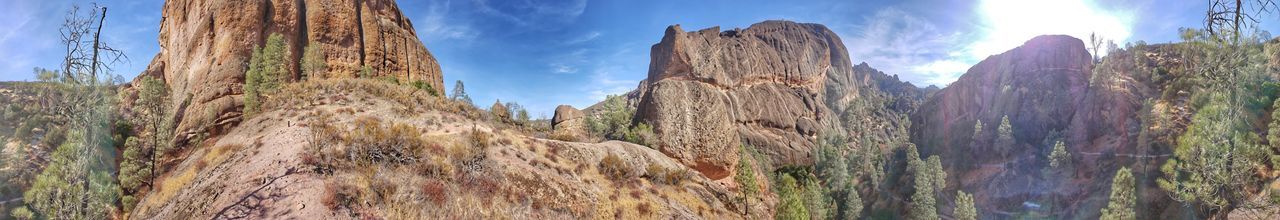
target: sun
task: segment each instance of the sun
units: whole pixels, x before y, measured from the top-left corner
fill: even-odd
[[[1132,34],[1132,13],[1105,10],[1098,7],[1094,2],[1086,0],[983,0],[977,9],[982,21],[979,30],[980,38],[967,48],[973,57],[985,57],[1011,49],[1036,36],[1050,34],[1064,34],[1078,38],[1088,43],[1091,33],[1096,33],[1103,38],[1122,45]]]

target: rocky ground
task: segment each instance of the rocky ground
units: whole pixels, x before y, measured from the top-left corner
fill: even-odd
[[[418,217],[507,218],[648,218],[671,219],[707,218],[716,219],[740,217],[741,204],[726,187],[696,172],[686,172],[675,183],[656,177],[658,172],[690,169],[654,150],[626,142],[580,143],[535,138],[509,125],[491,123],[473,109],[448,109],[449,102],[436,98],[398,99],[368,92],[372,89],[411,93],[413,89],[370,80],[332,80],[321,82],[306,82],[291,87],[322,91],[302,94],[283,105],[250,118],[224,135],[204,142],[160,180],[159,187],[144,198],[132,216],[139,219],[208,218],[290,218],[313,219],[379,217],[385,218]],[[346,134],[363,120],[405,123],[421,130],[421,136],[433,146],[445,149],[437,151],[426,148],[421,160],[439,160],[450,174],[423,172],[414,167],[380,164],[320,170],[308,160],[314,126],[308,122],[318,114],[333,115],[327,125],[342,128]],[[488,136],[487,147],[469,146],[476,131]],[[622,171],[612,171],[614,165],[602,165],[606,157],[620,159]],[[342,197],[358,197],[361,203],[343,204]],[[457,156],[464,148],[475,151],[471,157]],[[760,213],[769,208],[757,204],[753,209]],[[429,103],[414,108],[405,102]],[[332,147],[349,149],[355,147],[337,144]],[[476,160],[463,163],[464,157]]]

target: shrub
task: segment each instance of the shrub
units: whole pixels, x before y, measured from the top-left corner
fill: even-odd
[[[438,97],[439,95],[432,85],[424,81],[420,80],[416,80],[411,83],[411,86],[417,89],[426,91],[429,94],[434,97]]]
[[[322,203],[331,210],[337,210],[341,207],[350,207],[354,202],[357,195],[357,190],[352,186],[340,183],[333,182],[325,183],[325,193],[321,200]]]
[[[629,178],[630,173],[630,169],[626,162],[616,155],[612,154],[609,154],[602,158],[599,165],[600,172],[606,176],[615,179],[624,179]]]
[[[677,185],[688,178],[689,172],[688,170],[679,168],[669,169],[655,163],[650,163],[646,170],[646,175],[652,182],[670,185]]]

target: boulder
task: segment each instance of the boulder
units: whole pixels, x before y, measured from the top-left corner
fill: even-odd
[[[555,110],[551,124],[553,132],[563,137],[571,137],[574,139],[581,138],[586,136],[586,130],[584,118],[584,113],[580,110],[568,105],[559,105]]]

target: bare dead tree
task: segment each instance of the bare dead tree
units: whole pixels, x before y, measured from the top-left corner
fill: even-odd
[[[1205,30],[1214,35],[1228,33],[1233,35],[1229,38],[1235,39],[1240,35],[1241,30],[1256,24],[1263,15],[1271,13],[1276,10],[1280,9],[1277,5],[1274,0],[1208,0],[1208,8],[1205,19]]]

